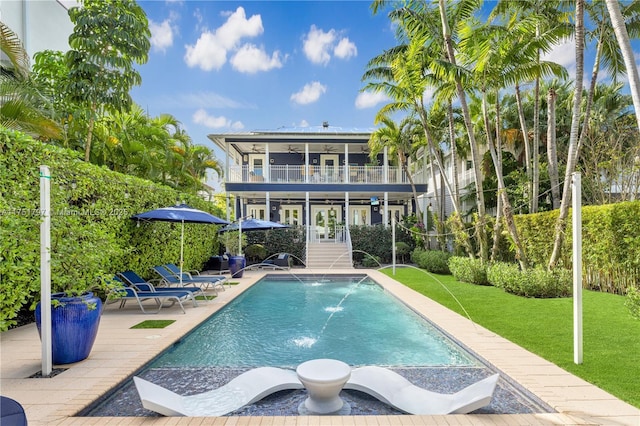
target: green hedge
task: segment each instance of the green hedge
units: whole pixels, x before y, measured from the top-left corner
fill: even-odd
[[[448,263],[451,256],[448,252],[444,252],[439,250],[426,250],[418,248],[413,251],[411,256],[414,263],[419,267],[433,273],[442,274],[450,274]]]
[[[57,292],[72,288],[92,287],[98,276],[110,276],[121,270],[132,269],[147,277],[151,277],[151,266],[179,261],[180,241],[180,225],[165,222],[137,223],[130,219],[131,215],[182,201],[225,219],[226,214],[197,196],[180,193],[170,188],[127,175],[123,175],[82,161],[78,153],[38,142],[23,134],[0,128],[0,270],[0,330],[7,330],[24,304],[33,308],[39,299],[40,287],[40,206],[39,165],[49,165],[51,177],[51,273],[52,291]],[[185,223],[185,244],[184,249],[185,269],[199,269],[211,254],[219,251],[215,226]]]
[[[511,263],[498,262],[487,267],[487,276],[489,283],[510,293],[525,297],[546,298],[569,297],[572,292],[572,275],[570,271],[562,268],[558,268],[553,271],[549,271],[541,267],[535,267],[522,272],[517,264]]]
[[[633,201],[600,206],[584,206],[582,211],[583,280],[586,288],[620,294],[625,294],[627,288],[631,286],[640,287],[640,224],[638,219],[640,215],[640,201]],[[553,248],[553,237],[558,210],[548,212],[516,216],[515,220],[529,260],[534,265],[546,267]],[[562,252],[560,265],[567,269],[572,269],[572,234],[570,213],[567,223],[566,238]]]
[[[489,282],[487,278],[487,270],[486,266],[480,259],[458,256],[454,256],[449,259],[448,264],[451,273],[458,281],[481,285],[489,285]]]

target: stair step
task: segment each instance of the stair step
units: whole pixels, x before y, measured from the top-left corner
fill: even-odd
[[[308,268],[331,268],[342,269],[353,268],[352,260],[349,254],[347,245],[343,243],[310,243],[308,247],[308,256],[306,264]]]

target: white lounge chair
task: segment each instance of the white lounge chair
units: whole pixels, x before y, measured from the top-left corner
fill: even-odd
[[[144,408],[166,416],[187,416],[191,417],[214,416],[221,416],[257,401],[275,392],[288,389],[302,389],[303,385],[299,380],[295,371],[271,367],[260,367],[248,371],[233,379],[225,385],[207,392],[190,396],[182,396],[167,389],[138,377],[133,378],[136,387]]]
[[[353,369],[351,375],[344,388],[356,390],[366,393],[393,407],[410,414],[421,415],[446,414],[465,414],[485,406],[491,402],[499,376],[495,374],[466,387],[456,393],[448,394],[433,392],[414,385],[405,378],[397,373],[386,368],[375,366],[366,366]]]

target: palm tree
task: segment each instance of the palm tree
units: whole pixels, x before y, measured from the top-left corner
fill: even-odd
[[[408,166],[410,158],[416,149],[412,144],[411,131],[411,119],[405,118],[399,126],[393,120],[386,116],[380,116],[376,118],[376,124],[383,124],[372,133],[368,143],[370,151],[369,157],[376,158],[386,148],[389,155],[396,158],[401,169],[406,176],[411,186],[416,208],[417,214],[420,218],[421,216],[418,200],[418,195],[412,173]]]
[[[637,125],[640,130],[640,78],[638,72],[635,56],[631,46],[629,34],[626,27],[624,17],[620,8],[620,4],[618,0],[605,0],[606,4],[617,40],[620,47],[626,68],[631,93],[636,114]],[[639,6],[639,1],[634,1],[629,7],[636,11]]]
[[[581,114],[581,105],[583,88],[584,62],[584,0],[576,0],[575,23],[576,59],[576,73],[571,126],[569,148],[565,173],[565,179],[559,214],[555,227],[554,244],[552,254],[548,266],[549,269],[554,269],[557,265],[564,240],[566,221],[568,215],[571,196],[570,189],[572,181],[571,176],[575,169],[578,157],[578,151],[579,129]]]
[[[569,16],[566,6],[567,2],[560,0],[524,0],[520,1],[500,0],[491,13],[491,18],[498,17],[507,17],[507,28],[517,25],[525,29],[527,25],[530,29],[528,33],[524,33],[514,41],[523,45],[535,43],[538,49],[531,55],[521,57],[520,65],[528,67],[537,65],[541,63],[541,54],[547,51],[562,39],[570,36]],[[515,94],[519,110],[520,124],[525,145],[525,162],[527,169],[527,175],[530,179],[530,212],[536,212],[538,208],[538,200],[540,180],[539,169],[540,125],[539,105],[540,101],[540,81],[543,74],[539,74],[528,80],[516,80],[515,85]],[[529,148],[529,132],[526,124],[522,101],[520,94],[520,82],[534,81],[533,132],[533,141],[530,151],[530,155],[526,152]]]
[[[1,50],[9,59],[11,66],[7,68],[3,65],[0,71],[0,125],[27,133],[37,138],[56,138],[60,136],[61,128],[53,119],[53,111],[51,101],[39,91],[37,85],[30,77],[30,60],[28,55],[17,35],[5,24],[0,21],[0,44]]]

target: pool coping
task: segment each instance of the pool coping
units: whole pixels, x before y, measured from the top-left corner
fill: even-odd
[[[456,339],[558,412],[555,413],[501,415],[495,414],[429,416],[327,416],[160,418],[138,417],[74,417],[74,415],[123,381],[162,351],[267,274],[329,275],[327,271],[302,269],[289,272],[259,270],[245,271],[238,285],[230,286],[214,300],[200,302],[197,308],[189,306],[185,315],[175,308],[163,309],[158,315],[144,315],[135,304],[119,310],[116,303],[105,306],[96,342],[89,358],[81,362],[64,366],[67,370],[52,378],[27,378],[41,370],[41,347],[39,338],[34,324],[0,333],[0,393],[23,404],[30,425],[92,425],[96,424],[123,425],[245,425],[415,425],[462,424],[485,425],[512,424],[575,424],[640,425],[640,410],[478,325],[412,290],[379,271],[359,269],[331,270],[331,274],[367,274],[392,294]],[[129,329],[145,319],[176,319],[175,323],[163,329]]]

